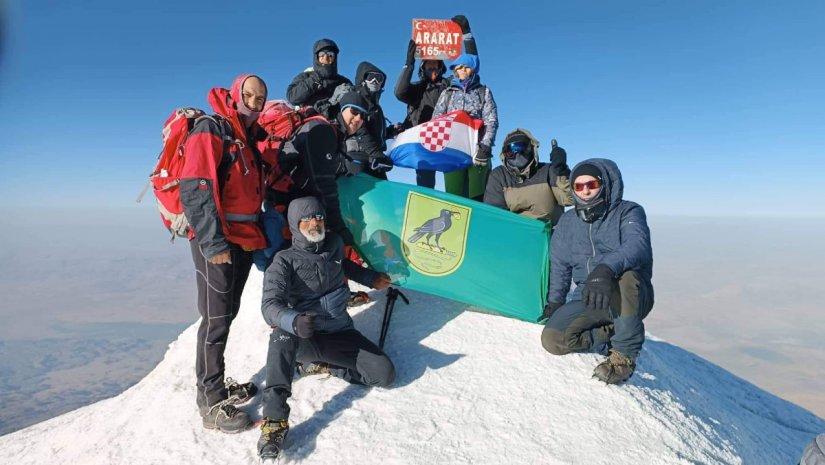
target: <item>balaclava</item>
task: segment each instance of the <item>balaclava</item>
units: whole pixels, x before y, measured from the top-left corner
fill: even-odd
[[[531,139],[526,135],[517,131],[506,138],[503,145],[505,151],[511,143],[522,143],[526,145],[526,150],[513,156],[507,157],[504,158],[506,164],[515,170],[520,173],[534,161],[535,156]]]
[[[231,96],[236,102],[238,114],[246,128],[251,127],[258,119],[262,111],[255,111],[251,109],[244,103],[242,91],[244,83],[249,79],[253,77],[258,78],[263,84],[266,91],[266,85],[262,79],[255,75],[246,75],[240,77],[234,81],[231,91]]]
[[[588,201],[585,201],[578,197],[574,189],[573,196],[576,211],[579,218],[588,223],[592,223],[597,220],[603,217],[607,210],[608,205],[606,199],[606,194],[607,190],[604,182],[605,178],[601,170],[597,166],[588,163],[584,163],[575,167],[570,179],[575,183],[578,177],[584,175],[588,175],[597,179],[601,182],[601,186],[597,195]]]

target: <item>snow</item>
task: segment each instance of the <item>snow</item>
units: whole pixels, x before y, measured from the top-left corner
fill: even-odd
[[[607,386],[591,378],[592,369],[602,358],[594,353],[553,357],[542,349],[540,342],[541,325],[503,318],[450,300],[406,290],[410,305],[397,301],[386,347],[397,368],[397,383],[390,389],[372,389],[351,385],[336,378],[315,376],[296,379],[291,400],[291,428],[280,463],[339,464],[500,464],[504,463],[559,464],[795,464],[807,442],[825,430],[825,421],[797,406],[765,392],[697,356],[649,335],[635,374],[625,386]],[[256,452],[257,428],[234,436],[203,429],[195,404],[194,353],[196,325],[192,325],[171,344],[163,361],[145,379],[121,394],[0,438],[0,464],[100,464],[259,463]],[[228,342],[227,375],[243,381],[263,382],[269,329],[260,316],[262,274],[253,270]],[[377,341],[384,305],[384,291],[370,292],[375,301],[352,312],[357,328]],[[260,420],[260,394],[243,409]]]

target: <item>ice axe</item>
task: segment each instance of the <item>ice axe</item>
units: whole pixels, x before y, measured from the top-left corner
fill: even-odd
[[[379,348],[383,349],[385,342],[394,306],[397,299],[400,295],[405,304],[409,305],[409,299],[400,291],[392,286],[387,289],[387,297],[380,335],[379,340]]]

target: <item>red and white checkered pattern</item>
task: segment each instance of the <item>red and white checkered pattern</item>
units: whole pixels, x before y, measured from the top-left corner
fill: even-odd
[[[420,131],[419,138],[421,145],[426,149],[435,152],[443,150],[447,145],[450,139],[450,133],[452,125],[452,121],[442,121],[432,121],[424,125]]]

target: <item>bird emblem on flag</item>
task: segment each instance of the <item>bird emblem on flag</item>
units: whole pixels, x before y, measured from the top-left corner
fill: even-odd
[[[469,229],[471,209],[466,206],[456,204],[410,191],[407,198],[402,235],[402,254],[413,269],[427,276],[445,276],[457,271],[463,261],[467,236]]]

